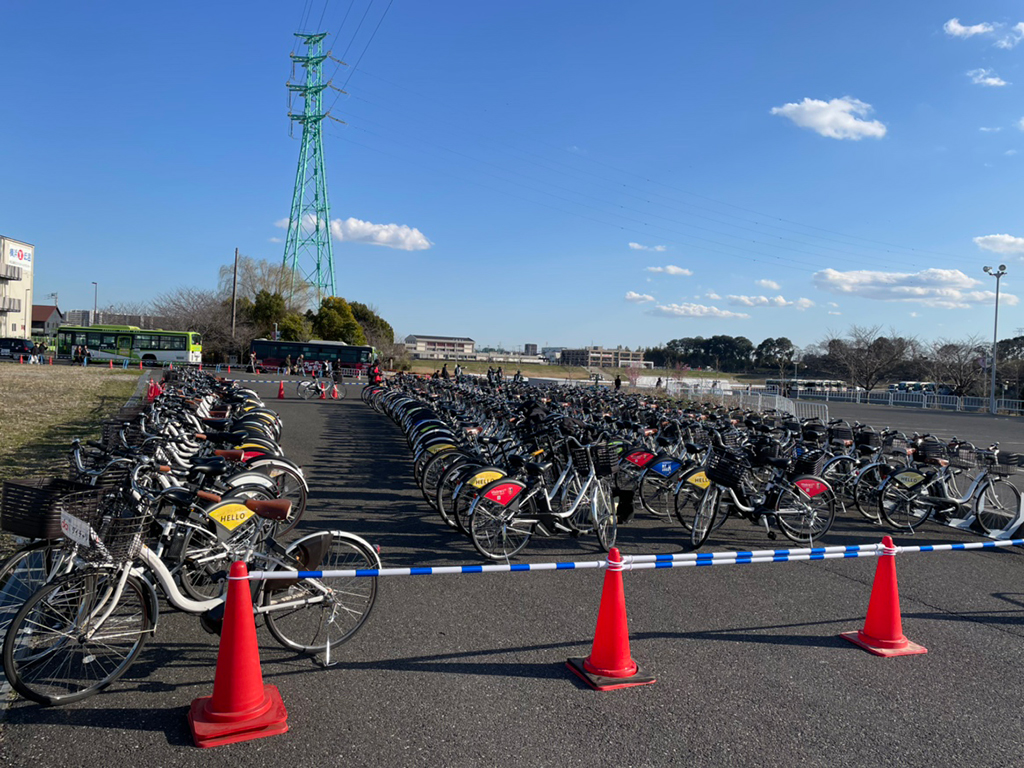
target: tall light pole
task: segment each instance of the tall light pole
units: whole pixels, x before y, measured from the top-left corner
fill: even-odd
[[[992,366],[990,400],[990,410],[993,415],[997,413],[996,385],[997,345],[998,323],[998,311],[1000,280],[1006,273],[1006,265],[999,265],[998,270],[993,270],[993,267],[985,266],[983,269],[986,273],[996,278],[995,311],[992,354]]]
[[[94,286],[94,309],[93,316],[90,325],[96,324],[96,319],[98,304],[98,283],[95,281],[91,281]]]

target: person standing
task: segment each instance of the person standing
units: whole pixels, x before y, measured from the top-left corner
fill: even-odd
[[[444,363],[441,372],[441,378],[445,380],[449,380],[450,376],[449,372],[447,368],[447,363]]]
[[[257,367],[257,361],[255,352],[251,351],[249,356],[250,368],[251,371],[254,375],[257,371],[256,369]]]
[[[455,378],[456,382],[461,383],[462,371],[461,365],[457,362],[454,371]]]
[[[656,381],[655,388],[656,389],[660,390],[660,389],[662,385],[662,380],[660,376]]]
[[[615,390],[620,390],[622,384],[621,377],[620,375],[616,375],[616,377],[614,381],[614,386]]]
[[[290,375],[293,373],[291,357],[289,353],[285,359],[285,369],[286,373]]]
[[[87,367],[89,363],[90,354],[91,354],[87,345],[82,345],[82,363],[83,367]]]

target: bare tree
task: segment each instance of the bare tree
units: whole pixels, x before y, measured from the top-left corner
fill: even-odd
[[[262,290],[270,294],[279,294],[285,298],[287,312],[300,313],[314,306],[316,295],[315,287],[298,275],[294,275],[294,285],[292,272],[283,262],[271,262],[240,255],[238,261],[237,298],[253,301]],[[234,267],[232,262],[219,268],[218,291],[221,297],[230,300],[232,289]]]
[[[962,340],[939,339],[932,344],[929,353],[930,370],[935,381],[948,385],[956,396],[965,396],[975,391],[985,371],[978,361],[985,359],[987,349],[984,341],[978,336],[972,336]]]
[[[828,357],[850,383],[869,391],[889,377],[908,357],[914,350],[916,343],[914,339],[897,335],[895,329],[890,329],[888,335],[882,335],[881,326],[855,326],[851,327],[844,338],[833,334],[823,342],[828,350]]]
[[[230,354],[237,354],[248,345],[255,334],[254,329],[244,323],[237,325],[234,340],[231,335],[231,321],[230,300],[225,300],[214,291],[188,287],[182,287],[158,296],[153,303],[153,313],[163,318],[166,328],[199,332],[203,338],[204,356],[216,361]]]

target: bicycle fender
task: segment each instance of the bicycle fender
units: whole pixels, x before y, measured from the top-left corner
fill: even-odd
[[[807,499],[813,498],[824,495],[825,499],[834,499],[835,495],[834,491],[829,483],[822,478],[812,475],[798,475],[792,479],[792,487],[802,496]]]

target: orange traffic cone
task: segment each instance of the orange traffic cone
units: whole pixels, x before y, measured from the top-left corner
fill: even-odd
[[[49,365],[53,366],[53,358],[51,355],[49,358]]]
[[[143,365],[141,359],[139,362],[139,369],[140,371],[143,370]]]
[[[280,383],[279,381],[279,386],[278,399],[285,399],[284,388],[284,383],[282,380]]]
[[[231,368],[230,363],[227,368],[227,371],[230,375],[231,373]]]
[[[19,364],[24,364],[24,357],[25,356],[21,355],[19,357]]]
[[[326,399],[326,388],[321,388],[320,391],[320,398],[318,399]]]
[[[608,555],[608,564],[605,576],[594,639],[590,656],[586,658],[569,658],[566,665],[590,686],[601,691],[654,683],[657,679],[642,674],[630,654],[622,575],[622,561],[618,548],[610,548]]]
[[[841,633],[841,636],[875,655],[887,657],[927,653],[927,649],[910,641],[903,635],[895,563],[896,548],[890,535],[883,538],[883,551],[878,560],[864,627],[861,631]]]
[[[109,361],[109,368],[112,369],[113,369],[113,362],[111,358]]]
[[[277,687],[263,684],[260,665],[251,595],[247,582],[248,572],[244,562],[234,562],[230,570],[228,592],[218,656],[213,695],[196,699],[192,703],[188,717],[196,747],[207,748],[281,734],[287,731],[287,712]]]
[[[337,386],[335,383],[333,386],[332,384],[331,394],[331,398],[334,399],[338,399],[339,395],[338,391]]]

